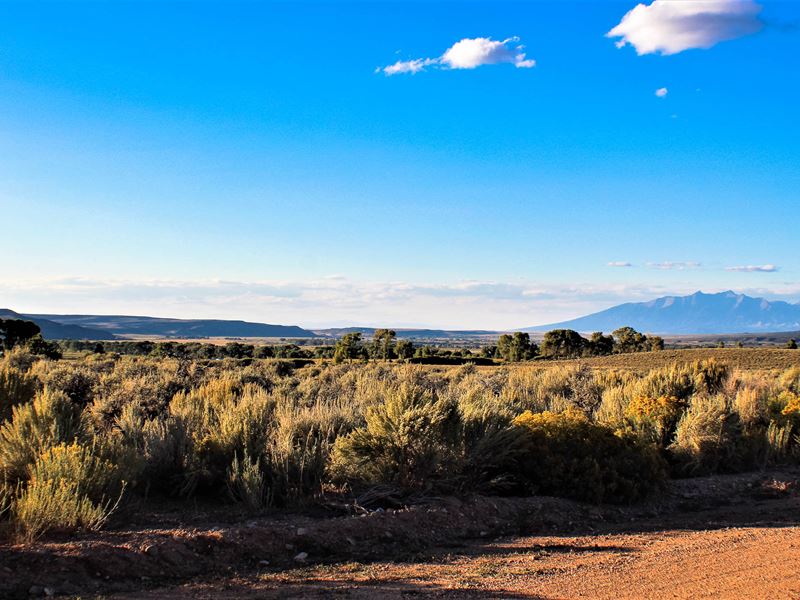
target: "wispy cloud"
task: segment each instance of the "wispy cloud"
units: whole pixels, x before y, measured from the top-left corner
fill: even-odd
[[[301,325],[307,327],[358,325],[384,325],[396,327],[426,327],[508,329],[578,317],[625,302],[648,301],[661,296],[690,294],[698,289],[696,280],[670,284],[576,283],[570,284],[540,283],[524,279],[509,281],[484,281],[470,280],[434,283],[359,281],[339,275],[299,281],[161,280],[114,280],[71,278],[31,280],[0,280],[0,294],[4,306],[24,313],[137,314],[163,317],[243,319],[259,322]],[[767,288],[738,289],[742,294],[795,301],[800,294],[800,282],[776,282]],[[705,292],[727,291],[730,285],[718,287],[705,286]]]
[[[5,306],[23,313],[122,314],[141,314],[161,317],[246,319],[251,321],[299,325],[309,327],[348,325],[374,325],[504,329],[572,318],[627,301],[642,301],[669,294],[693,292],[697,285],[674,286],[602,283],[544,284],[528,280],[502,281],[461,281],[434,283],[358,281],[338,276],[300,281],[144,280],[96,280],[88,279],[16,280],[0,281],[0,292]]]
[[[449,48],[439,58],[421,58],[409,60],[400,60],[390,65],[376,69],[376,72],[381,72],[388,76],[400,74],[413,74],[423,71],[428,67],[443,69],[473,69],[480,66],[506,63],[511,64],[518,68],[532,68],[536,64],[534,60],[527,58],[518,36],[499,41],[481,37],[482,38],[464,38]]]
[[[656,90],[655,95],[660,98],[663,98],[667,96],[669,92],[667,87],[663,87]]]
[[[777,272],[781,269],[775,265],[769,264],[763,265],[750,265],[727,267],[725,271],[736,272],[745,272],[750,273],[754,272],[771,273]]]
[[[738,38],[758,32],[764,26],[759,17],[762,7],[753,0],[654,0],[650,5],[639,4],[625,15],[617,26],[607,33],[607,37],[620,39],[615,44],[620,48],[629,44],[634,47],[639,55],[658,53],[669,56],[690,49],[708,49],[720,42]]]
[[[609,267],[620,268],[630,268],[634,266],[632,263],[625,261],[612,261],[607,263],[608,268]]]
[[[377,70],[383,72],[388,76],[406,73],[414,74],[424,70],[428,66],[439,63],[433,59],[414,59],[416,60],[400,61]]]
[[[651,269],[662,270],[677,270],[681,271],[686,270],[693,270],[702,267],[702,263],[691,261],[681,262],[665,261],[663,262],[650,262],[646,263],[646,266]]]

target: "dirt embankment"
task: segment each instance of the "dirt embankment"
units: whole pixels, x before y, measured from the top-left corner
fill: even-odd
[[[719,536],[727,527],[748,528],[782,533],[792,539],[768,538],[769,548],[796,549],[800,502],[796,487],[782,483],[797,480],[799,473],[795,471],[708,478],[672,482],[666,492],[649,504],[632,507],[597,507],[551,498],[508,499],[475,497],[467,500],[445,499],[400,510],[375,511],[359,517],[277,519],[266,517],[233,524],[208,523],[191,527],[134,528],[32,544],[0,546],[0,598],[55,594],[133,593],[188,582],[193,586],[163,589],[158,595],[222,597],[222,589],[239,581],[241,595],[286,591],[314,580],[313,569],[320,570],[321,589],[357,579],[357,570],[349,575],[342,563],[355,563],[367,571],[402,560],[407,564],[387,566],[382,572],[406,568],[410,573],[396,572],[391,581],[416,580],[424,575],[433,587],[416,590],[448,589],[468,594],[470,589],[518,597],[531,594],[555,598],[545,588],[547,566],[530,564],[546,576],[527,580],[528,591],[514,588],[516,579],[506,571],[521,559],[499,558],[505,554],[518,554],[515,544],[535,561],[538,553],[553,556],[552,573],[560,573],[574,563],[575,556],[598,556],[612,563],[596,562],[598,582],[603,573],[626,572],[627,545],[642,545],[659,550],[649,542],[665,538],[652,532],[673,529],[697,536],[700,552],[693,554],[697,569],[703,570],[704,553],[714,555],[714,538],[703,538],[702,530],[716,529]],[[663,552],[680,562],[684,546],[663,546]],[[378,590],[370,585],[353,587],[353,595]],[[465,554],[464,564],[436,557]],[[647,579],[628,573],[631,585]],[[297,595],[313,595],[315,590],[297,588]],[[612,544],[605,538],[601,536],[623,536]],[[728,539],[734,550],[739,542],[735,536]],[[775,555],[776,564],[791,556]],[[760,563],[754,567],[759,574],[766,573]],[[674,566],[675,578],[686,573]],[[652,555],[653,566],[659,561],[658,553]],[[610,591],[617,585],[607,578]],[[536,534],[534,538],[507,538]],[[447,568],[457,577],[448,579]],[[786,572],[797,572],[787,563]],[[727,562],[736,554],[732,549]]]

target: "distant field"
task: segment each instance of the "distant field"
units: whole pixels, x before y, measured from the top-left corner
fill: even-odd
[[[786,369],[800,365],[800,351],[774,348],[702,348],[698,349],[667,350],[656,352],[622,354],[600,357],[552,362],[553,361],[541,362],[542,366],[551,366],[555,364],[584,364],[598,368],[615,368],[642,371],[666,366],[671,364],[691,362],[699,360],[715,359],[736,368],[745,370]]]

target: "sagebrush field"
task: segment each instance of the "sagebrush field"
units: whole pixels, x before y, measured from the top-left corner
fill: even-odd
[[[616,356],[600,360],[625,368],[591,368],[589,363],[438,368],[377,362],[338,365],[322,363],[296,368],[289,362],[270,360],[189,361],[89,354],[76,360],[42,360],[20,351],[9,352],[0,365],[2,509],[6,535],[30,541],[50,530],[96,530],[115,517],[114,511],[135,496],[235,504],[252,511],[312,505],[329,496],[364,500],[376,496],[399,504],[418,494],[554,495],[598,503],[629,503],[649,497],[668,478],[746,471],[798,460],[800,452],[800,368],[748,370],[728,366],[788,365],[787,351],[729,350],[719,359],[696,360],[697,351]],[[662,356],[674,362],[647,371],[641,365],[663,360]]]

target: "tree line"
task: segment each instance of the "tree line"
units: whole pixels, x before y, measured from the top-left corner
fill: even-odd
[[[532,340],[527,332],[500,335],[496,344],[485,346],[475,351],[468,349],[449,349],[428,345],[416,345],[410,340],[397,338],[397,332],[391,329],[377,329],[371,339],[365,339],[360,332],[347,333],[332,345],[305,347],[296,344],[256,345],[232,341],[224,345],[198,342],[150,341],[103,341],[65,340],[58,343],[44,340],[38,326],[29,320],[0,320],[0,336],[3,351],[21,345],[32,353],[60,359],[63,351],[106,353],[195,360],[234,359],[333,359],[335,363],[371,360],[441,363],[470,361],[491,363],[494,359],[510,362],[550,359],[563,359],[662,350],[665,342],[660,336],[647,336],[630,327],[622,327],[607,335],[597,331],[586,339],[574,330],[558,329],[546,332],[540,345]]]
[[[659,351],[664,349],[664,339],[658,336],[647,336],[630,327],[623,327],[614,331],[609,335],[605,335],[601,332],[596,332],[586,339],[576,331],[567,329],[557,329],[545,333],[541,345],[531,340],[528,333],[520,332],[501,335],[496,345],[485,347],[482,352],[484,356],[490,356],[510,362],[516,362],[537,359],[561,359],[603,356],[638,352]]]

